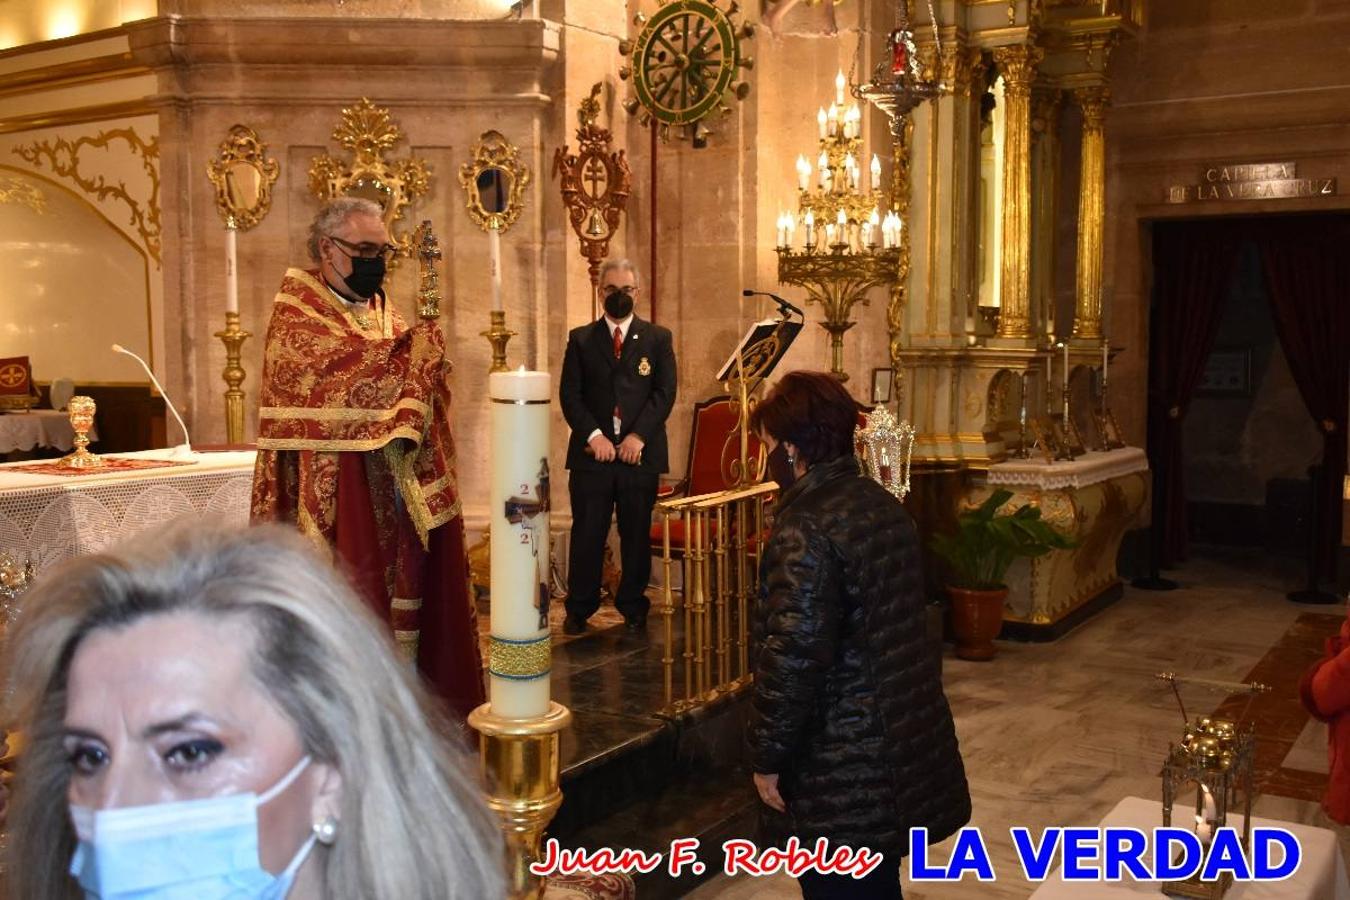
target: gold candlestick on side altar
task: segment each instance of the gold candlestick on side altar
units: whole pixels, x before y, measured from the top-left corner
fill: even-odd
[[[241,346],[252,334],[240,328],[240,315],[236,312],[225,312],[226,325],[224,329],[213,334],[224,343],[226,351],[226,364],[222,372],[222,378],[228,386],[225,395],[225,410],[227,442],[231,444],[242,443],[244,435],[244,393],[241,386],[247,374],[241,364]]]

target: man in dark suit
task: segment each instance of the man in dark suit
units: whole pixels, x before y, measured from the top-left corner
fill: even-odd
[[[635,317],[632,306],[639,291],[638,272],[627,259],[603,263],[599,280],[606,314],[597,320],[570,331],[560,384],[560,404],[571,431],[567,459],[573,520],[564,631],[573,634],[585,632],[587,619],[598,609],[605,541],[616,509],[621,549],[622,577],[614,603],[631,631],[644,629],[650,604],[645,592],[651,569],[649,534],[659,475],[669,470],[665,423],[676,398],[677,374],[670,330]]]

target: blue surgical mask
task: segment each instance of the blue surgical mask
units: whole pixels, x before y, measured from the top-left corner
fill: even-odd
[[[273,787],[260,795],[245,793],[205,799],[100,810],[71,805],[70,812],[79,843],[69,868],[91,900],[280,900],[286,896],[300,867],[316,840],[312,834],[280,875],[273,875],[262,869],[258,851],[257,809],[284,791],[311,761],[307,755]]]

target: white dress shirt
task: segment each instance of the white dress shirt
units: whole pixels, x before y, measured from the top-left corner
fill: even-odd
[[[615,321],[606,314],[603,318],[606,324],[606,331],[612,343],[615,328],[619,329],[622,338],[625,342],[634,315],[631,313],[621,321]],[[613,419],[613,433],[616,437],[620,432],[622,422],[616,415]],[[602,430],[598,428],[593,430],[587,438],[588,444],[596,436],[602,434]]]

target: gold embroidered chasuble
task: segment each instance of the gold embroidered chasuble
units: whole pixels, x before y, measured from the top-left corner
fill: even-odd
[[[338,552],[358,590],[392,629],[401,646],[453,705],[465,712],[482,699],[474,612],[469,600],[453,441],[449,423],[451,365],[445,358],[444,338],[436,321],[421,322],[409,329],[387,302],[360,318],[311,271],[289,269],[275,298],[265,346],[251,518],[294,522],[305,534]],[[445,634],[422,633],[429,623]]]

